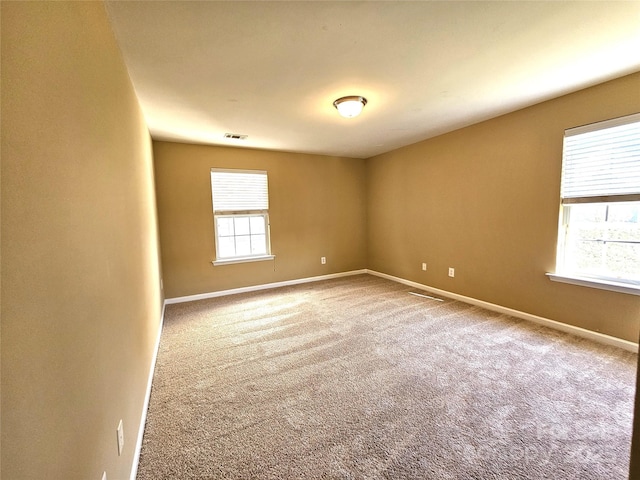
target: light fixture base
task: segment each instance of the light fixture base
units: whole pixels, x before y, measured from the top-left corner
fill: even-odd
[[[333,102],[334,106],[343,117],[348,118],[352,118],[360,114],[367,103],[367,99],[361,96],[354,96],[352,95],[339,98]]]

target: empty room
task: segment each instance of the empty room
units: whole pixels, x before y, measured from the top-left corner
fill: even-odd
[[[0,477],[7,480],[294,479],[640,479],[640,415],[636,387],[640,330],[640,2],[353,1],[1,1],[1,114]]]

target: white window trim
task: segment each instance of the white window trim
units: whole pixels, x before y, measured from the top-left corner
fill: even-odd
[[[227,259],[215,260],[211,262],[214,266],[216,266],[243,263],[255,262],[273,260],[275,259],[275,255],[270,254],[268,255],[257,256],[245,257],[235,257]]]
[[[556,271],[556,273],[545,273],[552,281],[635,295],[640,295],[640,284],[630,280],[618,281],[605,277],[588,277]],[[565,246],[567,223],[566,206],[577,203],[605,203],[635,201],[640,200],[640,196],[636,193],[631,194],[593,197],[561,198],[559,219],[556,264],[556,269],[564,264]],[[634,114],[569,129],[565,130],[565,137],[599,130],[640,121],[640,113]],[[563,148],[563,170],[564,168],[564,146]]]
[[[262,257],[271,255],[270,232],[270,224],[269,215],[267,210],[261,210],[259,211],[244,211],[240,212],[232,211],[214,211],[214,230],[216,250],[216,260],[213,262],[224,262],[229,263],[229,261],[238,260],[247,261],[243,259],[252,258],[260,259]],[[217,219],[220,217],[235,217],[237,216],[259,216],[263,217],[265,224],[265,229],[266,253],[252,255],[229,257],[224,258],[219,255],[219,245],[218,224]]]
[[[266,192],[267,196],[264,199],[264,208],[256,210],[232,210],[216,209],[216,204],[213,205],[214,237],[216,259],[210,262],[215,266],[262,261],[274,260],[275,258],[271,251],[271,240],[270,223],[268,205],[268,185]],[[221,216],[226,216],[231,217],[249,215],[264,216],[265,228],[266,253],[260,254],[240,256],[221,258],[219,254],[219,238],[218,233],[217,218]],[[216,172],[229,173],[236,173],[263,174],[267,178],[267,171],[263,170],[252,170],[230,169],[211,168],[211,174]],[[214,199],[213,184],[213,174],[212,177],[212,203]]]
[[[599,289],[640,296],[640,285],[628,283],[623,283],[606,280],[598,278],[591,278],[572,276],[553,273],[546,273],[550,280],[557,282]]]
[[[631,114],[607,120],[595,122],[565,130],[565,135],[571,136],[596,131],[640,121],[640,113]]]

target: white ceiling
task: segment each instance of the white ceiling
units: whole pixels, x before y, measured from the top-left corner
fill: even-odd
[[[327,1],[267,2],[107,1],[107,10],[153,138],[179,141],[366,158],[617,77],[640,70],[640,2],[479,2],[331,2]],[[340,117],[331,102],[344,95],[363,95],[369,102],[360,116],[351,120]],[[224,133],[249,135],[246,140],[225,140]]]

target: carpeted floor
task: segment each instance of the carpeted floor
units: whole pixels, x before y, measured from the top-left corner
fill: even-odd
[[[554,479],[627,479],[634,395],[636,355],[453,300],[436,301],[410,294],[411,288],[373,276],[364,275],[271,290],[167,306],[137,479]]]

